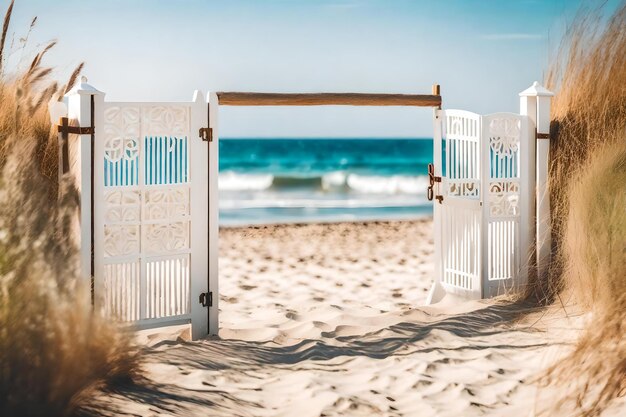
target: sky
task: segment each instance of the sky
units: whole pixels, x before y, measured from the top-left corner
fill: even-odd
[[[502,111],[519,112],[519,93],[536,80],[541,81],[566,25],[580,7],[577,0],[190,0],[17,0],[10,32],[14,41],[8,67],[25,66],[32,53],[52,39],[59,41],[44,63],[55,67],[58,78],[64,81],[80,62],[85,61],[84,74],[92,85],[105,93],[108,101],[190,101],[194,90],[211,91],[304,92],[353,92],[430,94],[432,84],[440,83],[444,108],[458,108],[484,114]],[[432,110],[428,108],[384,107],[222,107],[220,111],[220,137],[432,137]],[[27,48],[20,48],[19,38],[28,35]],[[29,23],[37,15],[37,25],[28,33]],[[0,0],[1,9],[6,9],[9,0]]]

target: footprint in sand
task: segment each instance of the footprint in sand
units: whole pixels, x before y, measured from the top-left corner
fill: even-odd
[[[248,291],[248,290],[252,290],[258,287],[254,286],[255,285],[239,285],[239,287],[240,289]]]

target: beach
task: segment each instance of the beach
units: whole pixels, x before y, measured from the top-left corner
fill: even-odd
[[[626,417],[626,0],[591,2],[518,0],[501,2],[345,0],[293,1],[213,1],[53,2],[5,0],[0,5],[4,17],[0,37],[0,417],[82,416],[189,417]],[[176,65],[145,65],[162,57]]]
[[[386,222],[286,225],[222,229],[220,236],[220,279],[221,337],[289,343],[305,338],[318,338],[327,333],[343,336],[362,333],[381,324],[390,313],[407,311],[424,303],[432,282],[432,222],[425,220],[410,222]]]
[[[433,306],[423,307],[432,279],[432,222],[428,219],[415,221],[292,225],[228,228],[220,230],[220,293],[221,326],[219,337],[195,342],[184,341],[185,332],[175,328],[141,336],[146,349],[143,379],[133,385],[122,385],[93,397],[90,407],[100,415],[261,416],[431,416],[528,415],[543,404],[552,404],[550,394],[538,389],[536,379],[542,370],[571,347],[585,317],[555,308],[544,310],[529,305],[498,300],[463,301],[450,299]]]

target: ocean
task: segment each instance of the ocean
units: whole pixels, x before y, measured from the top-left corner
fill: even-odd
[[[426,198],[427,176],[427,164],[432,161],[432,139],[396,139],[384,138],[350,139],[340,138],[298,139],[239,138],[235,139],[220,139],[219,187],[220,191],[220,224],[224,226],[271,224],[404,219],[413,219],[431,215],[433,206]]]

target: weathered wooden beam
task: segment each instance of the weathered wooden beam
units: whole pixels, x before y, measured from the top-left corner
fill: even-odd
[[[307,106],[330,105],[373,106],[405,106],[428,107],[437,107],[441,105],[441,95],[387,94],[347,93],[266,93],[244,92],[217,92],[220,105],[243,106]]]

